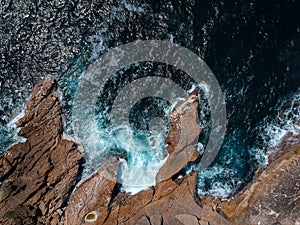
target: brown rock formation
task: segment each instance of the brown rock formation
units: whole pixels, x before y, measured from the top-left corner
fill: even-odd
[[[56,83],[54,79],[50,79],[42,82],[36,86],[30,99],[27,105],[27,114],[16,123],[22,128],[19,133],[19,135],[27,138],[26,142],[17,144],[13,146],[0,156],[0,178],[2,185],[0,188],[0,224],[8,225],[13,224],[52,224],[54,225],[61,224],[63,212],[69,193],[76,183],[76,180],[79,173],[79,163],[83,156],[76,143],[66,140],[62,138],[62,121],[61,108],[56,89]]]
[[[266,224],[279,225],[300,224],[300,137],[288,134],[280,145],[273,149],[273,153],[269,158],[269,164],[258,171],[253,181],[231,199],[223,200],[213,197],[199,197],[195,194],[197,179],[197,175],[194,171],[179,180],[173,177],[190,162],[196,160],[199,155],[195,147],[196,139],[201,131],[197,124],[197,101],[194,93],[182,103],[177,105],[171,114],[171,129],[167,139],[169,158],[156,177],[157,185],[133,195],[118,191],[120,186],[117,182],[117,177],[119,161],[114,159],[106,163],[88,178],[77,183],[77,178],[80,172],[81,161],[83,156],[78,143],[63,138],[61,107],[58,98],[55,80],[51,79],[37,85],[27,105],[28,113],[16,123],[23,128],[18,134],[27,138],[26,142],[17,144],[13,146],[0,156],[0,208],[0,224],[8,225],[13,224],[58,224],[77,225],[81,224],[130,225],[137,224],[144,225],[189,225]]]
[[[288,134],[270,157],[269,165],[259,170],[254,179],[247,187],[227,202],[221,202],[218,207],[222,214],[223,214],[234,224],[262,224],[291,225],[300,224],[300,136],[294,136]]]
[[[196,149],[196,144],[197,144],[199,135],[202,131],[198,124],[198,100],[197,92],[194,92],[184,101],[176,105],[171,113],[170,118],[170,122],[171,128],[168,135],[166,142],[168,144],[167,149],[169,156],[166,162],[159,171],[156,177],[156,182],[159,183],[168,179],[179,172],[191,162],[195,161],[199,157],[199,153]]]
[[[16,123],[22,128],[19,134],[27,139],[25,143],[20,143],[12,147],[0,156],[0,178],[3,183],[0,189],[0,224],[7,224],[129,224],[179,224],[186,220],[186,216],[192,216],[193,221],[198,220],[201,207],[196,202],[196,173],[192,173],[181,179],[172,180],[172,176],[176,174],[190,162],[196,160],[199,155],[195,147],[196,139],[201,131],[197,123],[197,110],[198,104],[195,95],[190,96],[187,100],[177,106],[172,113],[172,127],[168,139],[170,157],[159,173],[157,186],[133,195],[119,192],[120,185],[117,184],[118,160],[114,159],[101,167],[87,179],[83,180],[76,185],[76,179],[79,174],[80,162],[83,156],[76,142],[63,139],[61,107],[58,98],[55,79],[51,79],[42,82],[37,85],[27,105],[27,114]]]
[[[108,206],[111,200],[117,181],[118,161],[115,159],[113,162],[104,164],[94,173],[87,179],[81,182],[77,185],[75,190],[70,197],[69,204],[65,212],[65,225],[83,224],[85,220],[89,221],[95,219],[100,213],[100,216],[97,221],[98,224],[103,224],[105,219],[109,213]]]
[[[270,151],[274,153],[269,156],[269,164],[257,171],[256,175],[252,182],[248,184],[245,188],[230,199],[224,200],[212,197],[201,197],[201,205],[205,208],[210,207],[216,211],[225,218],[230,221],[230,224],[237,225],[241,224],[248,225],[255,225],[260,224],[265,225],[291,225],[300,224],[300,135],[295,136],[289,133],[285,136],[280,144]],[[214,216],[210,215],[208,210],[208,215],[202,218],[214,225]]]
[[[107,177],[100,175],[103,168],[100,168],[96,175],[76,187],[76,189],[71,196],[69,204],[66,210],[66,224],[108,224],[150,224],[171,224],[169,225],[183,224],[187,221],[192,221],[201,224],[200,219],[207,213],[197,203],[197,197],[195,192],[197,180],[197,174],[193,172],[181,179],[172,180],[172,177],[182,170],[188,163],[196,160],[199,154],[195,146],[201,130],[198,125],[197,120],[198,100],[195,92],[183,102],[177,105],[171,114],[171,129],[167,139],[169,156],[168,160],[160,170],[157,176],[157,185],[134,195],[130,195],[126,193],[114,193],[113,190],[117,190],[116,175],[107,180]],[[216,213],[210,212],[215,215],[216,219],[221,221],[225,224],[226,220],[221,216]],[[88,199],[86,195],[92,195]],[[111,164],[107,163],[104,168]]]

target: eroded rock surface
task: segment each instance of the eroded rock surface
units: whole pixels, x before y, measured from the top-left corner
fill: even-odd
[[[80,165],[83,155],[76,143],[66,140],[62,138],[63,125],[62,120],[61,107],[55,81],[53,78],[39,83],[35,88],[27,106],[28,111],[24,117],[17,122],[18,126],[22,127],[18,135],[27,138],[26,142],[17,144],[13,146],[0,156],[0,179],[2,183],[0,190],[0,224],[10,225],[11,224],[54,224],[52,225],[62,224],[63,211],[65,206],[68,195],[74,186],[80,169]]]
[[[171,127],[166,141],[168,145],[166,150],[169,152],[169,156],[167,160],[158,173],[156,177],[156,182],[159,183],[170,178],[188,165],[188,163],[195,161],[199,157],[199,153],[196,148],[196,147],[201,129],[198,122],[198,99],[197,92],[194,92],[184,101],[175,106],[170,116],[170,123]]]
[[[219,207],[223,214],[231,220],[233,224],[262,224],[291,225],[300,224],[300,136],[295,136],[287,135],[279,146],[277,146],[273,154],[269,157],[270,161],[268,166],[259,170],[254,179],[248,186],[228,202],[222,202]]]
[[[273,153],[269,157],[269,164],[257,171],[256,175],[252,182],[248,184],[245,188],[230,199],[224,200],[212,197],[201,197],[201,204],[204,208],[209,206],[229,220],[231,224],[236,225],[240,224],[249,225],[265,224],[276,225],[291,225],[300,224],[300,135],[287,134],[279,145],[269,150]],[[204,219],[214,225],[214,217],[209,214]]]
[[[157,176],[157,185],[134,195],[119,192],[114,194],[113,190],[117,190],[116,178],[104,181],[104,176],[97,178],[95,176],[89,179],[78,186],[71,196],[69,204],[66,211],[66,224],[91,224],[90,220],[87,219],[89,212],[95,212],[96,220],[92,224],[147,224],[152,225],[171,224],[169,225],[184,224],[186,219],[183,215],[188,216],[198,223],[203,215],[206,214],[201,208],[197,202],[196,190],[197,174],[193,172],[180,179],[173,180],[172,177],[182,170],[190,162],[194,161],[198,158],[199,154],[196,148],[198,137],[201,131],[197,121],[198,115],[198,106],[197,93],[193,92],[187,99],[176,106],[172,112],[170,117],[171,123],[171,129],[167,139],[169,156],[167,161],[160,170]],[[102,187],[94,184],[94,179],[99,179],[103,182]],[[225,220],[215,212],[216,217],[221,219],[225,224]],[[86,199],[87,193],[91,195],[93,199]],[[78,210],[78,204],[86,209]],[[91,194],[90,185],[95,187]],[[103,169],[99,168],[99,175]],[[105,184],[106,181],[112,185]],[[103,190],[103,185],[107,188]],[[90,200],[93,204],[88,204]],[[98,199],[97,204],[94,201]],[[112,164],[108,163],[106,166]]]
[[[85,224],[85,219],[88,221],[93,220],[93,214],[96,220],[98,217],[97,224],[103,224],[109,212],[108,206],[114,193],[114,189],[118,188],[117,181],[117,175],[119,164],[117,159],[115,159],[111,162],[103,165],[94,173],[87,179],[82,181],[77,185],[70,198],[68,206],[65,211],[65,223],[63,223],[67,225],[80,224]],[[90,214],[90,220],[88,217]]]
[[[60,224],[75,225],[80,224],[131,225],[135,224],[146,225],[203,225],[256,224],[289,225],[300,224],[300,137],[292,134],[287,134],[281,144],[271,151],[268,165],[258,171],[253,181],[231,199],[224,200],[209,196],[203,197],[196,194],[197,175],[194,171],[179,179],[175,175],[190,162],[196,160],[199,155],[195,147],[196,140],[201,130],[198,126],[197,119],[197,110],[198,104],[195,93],[190,96],[182,103],[176,106],[170,116],[171,128],[167,139],[169,158],[157,175],[157,185],[133,195],[119,191],[120,184],[117,183],[119,161],[115,158],[107,162],[88,178],[78,182],[83,156],[83,151],[77,141],[66,140],[63,135],[61,108],[58,98],[55,80],[51,79],[42,82],[37,85],[27,105],[28,113],[16,123],[21,128],[19,135],[27,138],[26,142],[17,144],[13,146],[0,156],[0,224]]]

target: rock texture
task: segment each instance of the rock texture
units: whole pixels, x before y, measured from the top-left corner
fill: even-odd
[[[72,194],[66,210],[65,224],[69,225],[72,224],[122,224],[126,225],[137,224],[144,224],[155,225],[168,224],[172,225],[193,223],[199,225],[202,217],[206,216],[206,210],[202,210],[201,206],[198,203],[199,200],[195,193],[197,180],[197,174],[193,172],[180,179],[171,179],[190,163],[198,158],[199,154],[196,148],[197,140],[201,130],[197,122],[198,114],[198,108],[197,93],[193,92],[187,99],[176,106],[172,112],[170,117],[171,123],[171,129],[167,139],[169,156],[168,159],[158,173],[156,179],[157,185],[134,195],[130,195],[126,193],[118,192],[118,185],[116,182],[117,168],[113,167],[113,163],[107,163],[92,177],[78,185]],[[226,225],[226,220],[215,211],[214,216]],[[113,168],[111,170],[110,177],[101,175],[108,167]]]
[[[283,139],[279,145],[269,150],[273,153],[269,157],[269,164],[258,170],[254,179],[242,190],[230,199],[224,200],[208,196],[206,197],[200,197],[201,204],[204,208],[209,206],[216,211],[234,225],[242,224],[247,225],[255,225],[259,224],[264,225],[295,225],[300,224],[300,136],[289,133]],[[206,219],[210,224],[214,224],[214,218],[208,212]]]
[[[75,185],[80,168],[80,162],[83,156],[76,143],[66,140],[62,138],[62,129],[63,125],[62,120],[61,107],[58,93],[56,89],[56,83],[54,79],[50,79],[42,82],[36,86],[30,99],[27,105],[27,114],[16,123],[22,128],[19,133],[19,135],[27,138],[26,142],[17,144],[13,146],[0,156],[0,180],[2,184],[0,188],[0,224],[8,225],[13,224],[54,224],[52,225],[62,224],[62,217],[67,198],[70,192]]]
[[[93,211],[101,215],[97,221],[100,225],[103,223],[109,212],[108,207],[111,201],[111,199],[114,193],[114,189],[118,187],[117,183],[118,161],[115,159],[114,161],[105,164],[98,169],[95,173],[91,175],[88,179],[84,180],[77,185],[75,190],[70,197],[69,204],[65,212],[65,224],[73,225],[74,224],[82,224],[89,213]]]
[[[271,151],[268,165],[257,172],[255,177],[250,184],[230,199],[224,200],[214,197],[196,195],[197,174],[192,172],[179,179],[177,175],[189,163],[200,157],[194,145],[201,130],[197,122],[197,111],[198,105],[196,93],[192,93],[186,100],[176,106],[170,115],[171,129],[167,139],[169,158],[157,174],[155,186],[133,195],[119,191],[120,186],[117,182],[119,163],[118,159],[113,158],[101,167],[87,179],[79,181],[80,172],[83,161],[83,151],[75,140],[65,140],[63,132],[61,108],[54,78],[38,83],[27,105],[27,114],[16,123],[22,128],[18,134],[28,139],[24,143],[20,143],[13,146],[0,156],[0,224],[8,225],[13,224],[55,224],[78,225],[84,224],[127,225],[227,225],[231,224],[258,225],[296,225],[300,224],[300,137],[292,134],[286,135],[281,144]]]
[[[170,178],[188,165],[189,162],[193,162],[199,157],[199,153],[195,147],[198,141],[199,135],[202,131],[198,124],[198,101],[197,90],[184,101],[176,105],[171,113],[170,118],[170,122],[171,128],[168,135],[166,142],[168,146],[166,148],[169,154],[169,156],[166,162],[159,171],[156,177],[156,182],[159,183]]]
[[[218,208],[222,214],[226,216],[230,220],[232,224],[254,224],[291,225],[300,224],[300,136],[295,136],[287,134],[280,145],[273,149],[273,153],[269,158],[269,165],[259,170],[254,179],[248,186],[233,198],[227,202],[220,202]]]

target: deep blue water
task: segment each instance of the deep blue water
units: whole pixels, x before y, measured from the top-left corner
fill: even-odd
[[[66,129],[72,135],[71,116],[72,102],[80,77],[90,64],[109,49],[139,39],[155,39],[173,42],[184,46],[203,58],[214,73],[220,84],[226,101],[228,125],[226,134],[221,151],[211,167],[203,171],[199,171],[198,193],[227,196],[242,188],[252,177],[257,168],[265,163],[267,149],[274,144],[285,131],[299,132],[299,128],[295,123],[299,118],[300,56],[300,26],[299,3],[291,0],[283,1],[198,1],[194,0],[180,1],[143,1],[139,3],[128,0],[120,0],[103,3],[78,1],[60,2],[42,2],[28,1],[16,2],[2,1],[0,10],[1,16],[0,31],[0,92],[1,152],[17,140],[12,119],[24,109],[23,104],[37,81],[50,76],[57,77],[63,99],[64,109],[67,116]],[[95,147],[100,140],[104,140],[105,151],[91,151],[89,164],[95,167],[106,159],[110,154],[129,159],[130,155],[124,151],[124,137],[138,149],[142,144],[146,149],[139,160],[161,159],[165,156],[161,150],[167,127],[154,137],[158,139],[155,158],[149,152],[151,148],[147,142],[140,143],[141,137],[150,138],[147,133],[139,133],[140,137],[131,139],[137,131],[115,125],[112,129],[105,120],[105,130],[100,124],[100,130],[95,139]],[[143,63],[123,70],[116,74],[116,80],[106,86],[106,92],[99,94],[97,114],[101,115],[112,103],[115,93],[123,88],[124,82],[130,82],[134,73],[137,77],[149,74],[171,74],[172,79],[186,85],[186,89],[190,88],[186,75],[169,66],[152,63]],[[167,113],[168,107],[163,103],[154,108],[153,112],[162,111],[155,116]],[[140,120],[134,115],[131,123],[138,127],[144,127],[145,118]],[[201,141],[205,144],[209,130],[209,123],[202,120],[205,134]],[[151,109],[153,101],[149,100],[146,104],[137,106]],[[114,138],[116,144],[109,145]]]

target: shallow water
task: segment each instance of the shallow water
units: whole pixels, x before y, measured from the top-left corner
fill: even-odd
[[[228,124],[225,139],[218,156],[211,167],[199,172],[198,193],[228,196],[243,187],[252,177],[257,168],[266,162],[266,149],[276,144],[282,135],[288,131],[299,132],[299,127],[295,125],[299,118],[300,50],[300,27],[299,4],[294,1],[243,1],[243,3],[232,1],[159,1],[150,0],[139,3],[128,0],[119,0],[102,3],[71,2],[57,1],[38,3],[30,1],[14,2],[1,1],[0,46],[0,93],[1,152],[19,139],[16,135],[16,129],[12,121],[24,108],[24,104],[36,82],[48,76],[57,77],[67,119],[66,130],[72,135],[71,114],[74,94],[80,77],[90,64],[109,49],[139,39],[154,39],[172,42],[182,45],[202,57],[214,73],[220,84],[226,101]],[[125,158],[132,163],[161,163],[166,156],[163,145],[167,130],[166,126],[157,133],[136,133],[135,128],[123,126],[122,124],[110,124],[105,122],[105,127],[99,123],[90,126],[90,146],[85,147],[88,153],[86,172],[94,169],[112,155]],[[130,80],[117,79],[123,74],[141,76],[148,74],[168,75],[179,82],[186,84],[186,89],[190,89],[190,84],[184,73],[169,66],[149,63],[145,63],[130,67],[118,72],[104,93],[99,93],[97,115],[105,115],[111,104],[113,93],[122,89],[122,85]],[[209,109],[201,106],[200,121],[205,133],[201,140],[204,146],[209,135]],[[161,108],[166,119],[171,104],[162,104]],[[146,148],[135,156],[127,150],[136,148]],[[145,124],[143,120],[133,120],[132,125],[141,127]],[[157,144],[153,146],[148,144],[154,138]],[[197,170],[197,165],[190,166]]]

